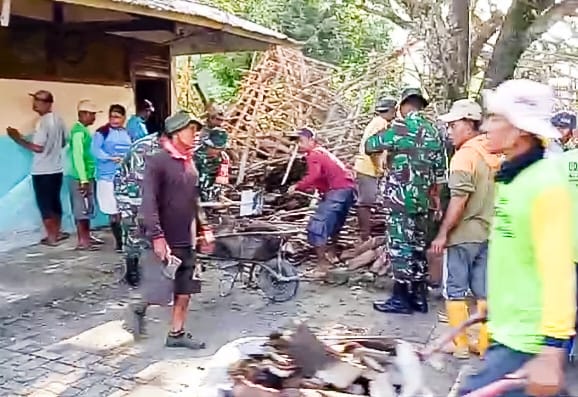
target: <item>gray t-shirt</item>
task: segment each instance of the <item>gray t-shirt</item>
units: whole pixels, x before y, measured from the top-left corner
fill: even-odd
[[[36,125],[32,142],[37,145],[43,146],[44,150],[40,153],[34,153],[31,172],[32,175],[40,175],[60,173],[63,172],[62,155],[63,149],[66,144],[66,137],[67,131],[63,120],[57,115],[51,112],[41,116]]]

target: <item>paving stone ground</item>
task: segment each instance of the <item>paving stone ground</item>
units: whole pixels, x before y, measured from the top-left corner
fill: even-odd
[[[187,325],[190,331],[207,342],[207,349],[200,352],[166,349],[163,345],[169,309],[153,308],[149,316],[149,339],[136,342],[122,328],[122,319],[132,291],[118,281],[116,270],[121,257],[109,251],[80,255],[72,250],[70,242],[56,249],[33,247],[0,256],[0,368],[0,396],[86,396],[123,397],[148,396],[152,397],[199,396],[195,388],[211,355],[227,342],[246,336],[267,335],[270,331],[285,326],[294,319],[305,320],[316,330],[327,330],[344,325],[366,329],[371,333],[402,337],[417,344],[425,344],[443,330],[435,322],[435,307],[428,315],[390,316],[373,312],[370,301],[385,294],[354,287],[332,287],[303,283],[295,300],[281,304],[271,304],[255,290],[238,288],[227,298],[218,297],[217,270],[210,269],[204,276],[203,293],[194,298]],[[449,359],[443,371],[427,370],[426,376],[436,396],[446,395],[456,376],[458,365]]]

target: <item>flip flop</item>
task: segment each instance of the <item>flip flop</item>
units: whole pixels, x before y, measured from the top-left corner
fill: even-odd
[[[80,246],[76,246],[74,250],[76,251],[87,252],[92,252],[99,251],[99,247],[92,245],[87,246],[83,246],[79,245]]]
[[[58,242],[58,241],[54,243],[49,241],[47,238],[44,238],[40,240],[40,244],[46,246],[51,247],[55,247],[59,245]]]
[[[104,245],[105,243],[104,241],[92,235],[91,234],[90,239],[91,244],[100,245]]]
[[[58,237],[57,240],[58,242],[63,241],[69,238],[70,238],[70,233],[64,232],[60,232]]]
[[[300,276],[305,280],[311,280],[324,281],[327,277],[327,272],[323,272],[314,270],[304,271]]]

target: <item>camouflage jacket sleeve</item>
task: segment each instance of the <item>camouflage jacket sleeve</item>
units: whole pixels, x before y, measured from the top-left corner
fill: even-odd
[[[365,152],[369,155],[379,153],[386,151],[390,151],[394,150],[395,138],[395,124],[389,128],[381,131],[371,136],[366,140],[365,145]]]
[[[128,153],[125,157],[121,164],[117,169],[114,179],[114,192],[119,212],[122,218],[128,218],[132,216],[130,198],[128,194],[128,187],[130,172],[130,168],[132,153]]]
[[[433,152],[433,172],[434,170],[436,184],[442,184],[447,183],[447,175],[448,161],[447,154],[445,149],[445,145],[440,132],[433,124],[434,136],[437,141],[436,148]]]

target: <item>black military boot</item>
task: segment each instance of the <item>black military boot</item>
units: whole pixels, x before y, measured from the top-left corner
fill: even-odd
[[[428,294],[428,287],[426,281],[419,281],[417,282],[412,282],[411,287],[411,305],[413,310],[420,313],[428,313],[428,304],[427,300]]]
[[[139,258],[137,257],[127,256],[125,260],[126,265],[126,269],[125,280],[127,284],[133,287],[137,287],[140,283],[141,275],[140,276]]]
[[[393,289],[393,295],[386,301],[375,301],[373,305],[374,309],[382,313],[405,314],[412,314],[413,310],[411,302],[411,297],[408,289],[409,285],[408,283],[402,283],[395,281]]]

